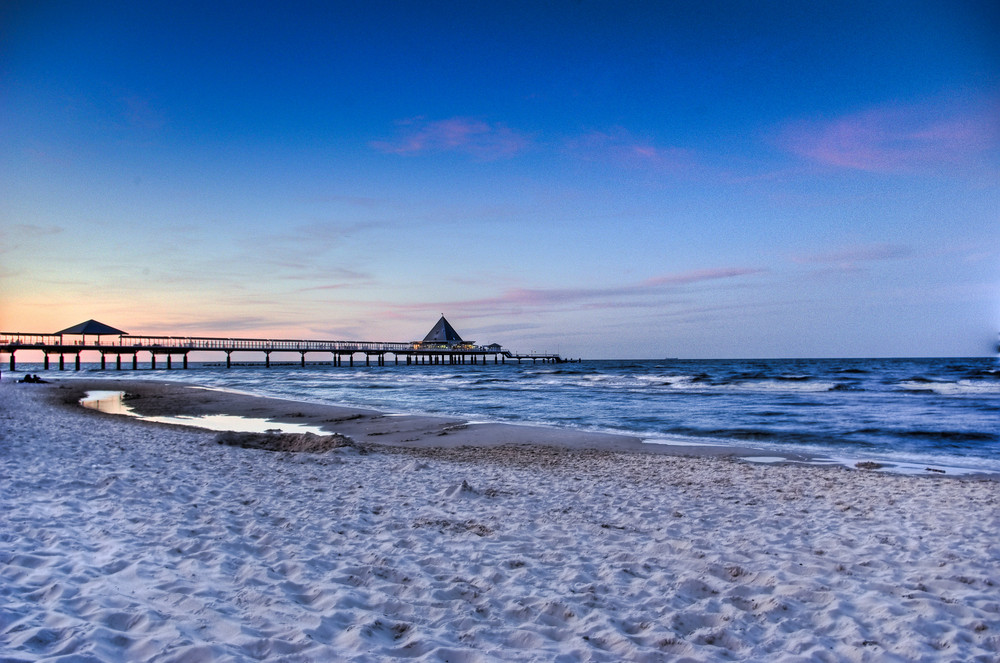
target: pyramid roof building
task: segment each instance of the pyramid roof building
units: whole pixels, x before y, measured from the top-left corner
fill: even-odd
[[[57,335],[127,335],[127,332],[112,327],[103,323],[91,319],[55,333]]]
[[[422,343],[429,344],[437,344],[456,345],[466,343],[442,314],[438,322],[434,325],[430,331],[424,338]]]

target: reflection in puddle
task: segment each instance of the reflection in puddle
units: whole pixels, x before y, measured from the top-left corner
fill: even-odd
[[[88,391],[85,397],[79,401],[83,406],[103,412],[114,414],[124,414],[134,416],[139,416],[124,405],[124,399],[125,393],[120,391]]]
[[[126,415],[153,422],[197,427],[217,431],[230,431],[250,433],[312,433],[318,435],[329,435],[330,433],[317,426],[273,421],[266,419],[220,414],[195,416],[144,416],[137,413],[127,405],[124,391],[88,391],[86,396],[79,401],[81,405],[104,413]]]

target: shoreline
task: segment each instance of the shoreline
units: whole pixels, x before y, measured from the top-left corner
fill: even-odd
[[[1000,655],[999,498],[996,481],[971,478],[940,480],[798,464],[760,465],[725,457],[568,448],[530,444],[485,446],[382,445],[384,435],[315,453],[272,452],[220,444],[216,432],[88,411],[75,404],[76,390],[86,384],[0,384],[0,513],[4,513],[0,547],[0,657],[29,660],[74,655],[81,660],[339,660],[508,661],[823,660],[884,661],[990,660]],[[211,405],[180,391],[194,410]],[[386,426],[399,417],[381,417],[368,424]],[[282,415],[311,414],[282,408]]]
[[[321,428],[331,434],[342,435],[358,443],[391,446],[450,448],[462,446],[539,446],[568,449],[679,456],[726,457],[759,464],[799,464],[815,467],[841,467],[849,469],[912,476],[985,479],[1000,481],[1000,474],[929,462],[916,462],[887,458],[863,461],[850,455],[758,448],[736,445],[650,443],[636,436],[537,425],[499,422],[471,422],[465,418],[419,414],[390,414],[369,408],[306,402],[200,386],[182,382],[99,378],[71,378],[51,382],[74,390],[71,405],[75,405],[89,391],[117,391],[129,394],[127,406],[141,417],[196,417],[223,415]],[[178,424],[197,427],[197,420]]]
[[[512,446],[538,446],[565,449],[682,456],[763,457],[773,456],[775,452],[745,447],[710,445],[670,445],[645,443],[634,436],[514,423],[472,423],[462,418],[433,415],[389,414],[371,409],[296,401],[192,385],[179,382],[82,378],[51,382],[62,392],[57,398],[63,405],[76,406],[88,391],[115,391],[128,393],[127,404],[139,417],[227,415],[318,427],[331,434],[342,435],[362,444],[436,448]],[[806,461],[811,457],[788,453],[787,462]],[[197,428],[197,421],[185,424]]]

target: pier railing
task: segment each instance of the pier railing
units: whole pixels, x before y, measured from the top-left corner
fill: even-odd
[[[11,348],[31,349],[62,348],[97,349],[131,351],[140,350],[165,352],[169,350],[188,351],[206,350],[211,351],[322,352],[345,353],[471,353],[502,354],[509,357],[529,357],[542,355],[517,355],[506,349],[495,345],[486,346],[476,345],[449,346],[442,344],[425,344],[418,342],[392,342],[329,340],[268,339],[183,336],[148,336],[124,335],[111,338],[65,338],[61,335],[53,334],[10,332],[0,332],[0,345],[6,352]]]
[[[62,336],[50,334],[22,333],[14,333],[0,332],[0,346],[44,346],[60,344]]]
[[[248,351],[329,352],[400,352],[413,349],[413,344],[407,343],[360,341],[333,341],[311,340],[202,337],[148,336],[122,336],[120,344],[124,346],[146,349],[172,348],[190,350]]]
[[[16,351],[42,351],[47,369],[50,354],[60,355],[60,366],[63,366],[63,355],[75,356],[75,364],[79,370],[81,351],[100,351],[102,369],[105,365],[106,356],[116,357],[116,365],[120,365],[122,355],[133,355],[133,366],[137,365],[139,352],[149,353],[154,367],[158,356],[166,356],[168,368],[174,356],[181,356],[187,368],[188,353],[202,351],[226,352],[227,366],[231,364],[231,355],[235,352],[264,352],[266,365],[270,365],[270,354],[277,352],[296,352],[301,354],[301,364],[305,364],[306,354],[312,352],[333,353],[334,365],[341,365],[341,357],[347,357],[353,366],[353,354],[358,353],[366,355],[366,365],[372,356],[382,365],[387,354],[405,358],[408,364],[412,359],[434,363],[465,363],[467,359],[473,363],[485,363],[488,357],[520,360],[545,361],[558,363],[563,361],[559,355],[545,354],[516,354],[496,344],[485,346],[464,344],[452,345],[438,343],[325,340],[270,339],[176,336],[146,336],[124,335],[107,337],[74,335],[23,333],[0,332],[0,352],[10,353],[10,370],[14,370]]]

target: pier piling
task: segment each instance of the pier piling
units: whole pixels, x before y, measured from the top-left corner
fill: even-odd
[[[264,366],[271,368],[270,354],[274,352],[300,354],[298,365],[305,369],[307,352],[331,352],[333,366],[342,367],[345,354],[352,368],[356,354],[363,353],[366,366],[386,366],[386,354],[393,353],[393,364],[398,366],[404,356],[406,365],[458,366],[468,364],[475,366],[488,364],[489,355],[493,356],[494,364],[505,363],[508,358],[519,362],[529,359],[534,363],[562,363],[561,357],[553,354],[516,354],[496,344],[481,346],[448,335],[420,342],[392,343],[361,341],[324,341],[162,336],[133,336],[113,330],[118,336],[115,342],[87,341],[86,337],[78,341],[64,340],[64,331],[56,334],[29,334],[0,332],[0,353],[8,352],[10,371],[17,371],[16,352],[25,350],[41,352],[45,371],[49,370],[54,355],[58,355],[59,370],[66,370],[66,354],[73,355],[74,369],[81,370],[82,352],[99,353],[100,370],[108,370],[108,354],[115,354],[115,369],[122,370],[122,355],[131,355],[133,371],[139,368],[138,352],[149,352],[150,370],[157,370],[157,357],[166,354],[166,370],[173,370],[173,355],[179,355],[184,370],[189,367],[188,359],[191,352],[225,352],[227,368],[233,368],[232,352],[264,352]]]

